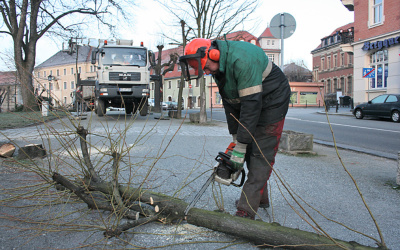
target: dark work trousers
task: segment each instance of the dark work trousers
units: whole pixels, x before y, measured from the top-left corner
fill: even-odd
[[[247,179],[243,187],[243,190],[237,206],[238,210],[244,210],[252,216],[255,216],[261,202],[262,203],[268,203],[268,197],[267,182],[271,174],[272,168],[274,164],[276,154],[278,150],[280,139],[284,124],[284,119],[276,123],[264,126],[259,126],[257,127],[254,135],[255,141],[248,145],[246,152],[245,159],[248,170]]]

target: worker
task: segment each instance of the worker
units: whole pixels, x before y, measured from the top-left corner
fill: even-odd
[[[233,181],[238,178],[238,173],[242,171],[245,161],[248,171],[247,179],[244,184],[240,198],[237,202],[237,209],[236,216],[254,219],[259,207],[269,207],[267,182],[271,174],[279,144],[289,103],[291,91],[288,80],[278,66],[271,62],[263,50],[259,47],[250,43],[241,41],[213,40],[198,38],[191,41],[185,48],[184,56],[180,57],[180,62],[186,81],[191,79],[189,66],[193,68],[196,78],[211,74],[215,80],[222,98],[229,131],[232,137],[234,147],[231,153],[231,160],[234,172],[232,175]]]

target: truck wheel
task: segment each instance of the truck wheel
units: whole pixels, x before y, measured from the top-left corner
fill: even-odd
[[[146,116],[148,113],[148,103],[147,98],[142,104],[140,107],[140,115],[142,116]]]
[[[126,103],[125,106],[125,112],[127,115],[132,113],[133,109],[133,103]]]
[[[97,101],[96,99],[96,114],[100,117],[104,116],[106,114],[106,110],[105,103],[103,100],[98,99]]]

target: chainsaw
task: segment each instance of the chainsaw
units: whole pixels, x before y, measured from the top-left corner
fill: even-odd
[[[227,186],[232,185],[240,188],[243,184],[245,179],[245,170],[236,170],[232,168],[232,163],[230,160],[230,156],[228,153],[220,152],[215,159],[217,162],[213,169],[213,173],[211,175],[207,180],[200,190],[186,208],[184,212],[185,216],[187,215],[189,211],[198,201],[202,196],[210,184],[214,181],[216,181]],[[241,179],[240,184],[235,184],[234,182],[240,174],[242,175]]]

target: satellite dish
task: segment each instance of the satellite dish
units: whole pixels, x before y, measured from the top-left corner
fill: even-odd
[[[270,30],[273,36],[278,39],[285,39],[291,36],[295,32],[296,26],[296,22],[294,18],[291,14],[287,13],[282,13],[275,15],[272,19],[270,25]]]

